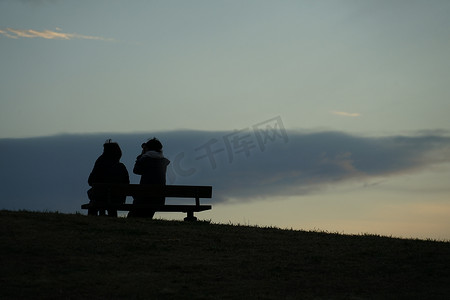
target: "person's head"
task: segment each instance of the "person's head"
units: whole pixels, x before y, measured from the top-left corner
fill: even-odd
[[[110,138],[109,140],[106,141],[103,146],[104,150],[103,151],[103,156],[110,159],[115,160],[120,160],[122,153],[120,146],[116,142],[112,142]]]
[[[142,144],[141,146],[144,151],[151,151],[162,152],[162,149],[163,147],[161,143],[157,138],[154,138],[147,141],[147,142]]]

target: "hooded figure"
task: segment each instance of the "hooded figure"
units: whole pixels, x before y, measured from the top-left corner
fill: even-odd
[[[137,158],[133,169],[133,173],[141,175],[140,184],[166,185],[166,171],[170,161],[164,157],[162,150],[163,146],[159,140],[154,138],[142,144],[142,153]],[[165,197],[159,197],[141,198],[135,197],[133,203],[138,204],[142,203],[151,204],[154,206],[160,206],[165,204]],[[148,217],[152,218],[155,212],[152,210],[131,210],[127,217]]]
[[[129,184],[129,174],[124,164],[119,161],[122,155],[121,149],[118,144],[107,140],[103,147],[104,148],[103,153],[96,161],[93,169],[88,178],[88,184],[91,186],[96,183],[120,183]],[[88,192],[88,196],[91,202],[107,202],[108,200],[106,192],[98,189],[91,188]],[[112,203],[124,203],[126,197],[122,196],[118,196],[110,199]],[[108,210],[108,215],[111,216],[117,217],[117,210]],[[94,209],[88,209],[88,215],[97,215],[98,211]],[[105,211],[100,211],[100,215],[105,215]]]

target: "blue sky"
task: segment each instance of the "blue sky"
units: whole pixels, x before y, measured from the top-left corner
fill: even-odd
[[[196,140],[181,149],[167,149],[171,154],[189,151],[215,137],[220,142],[227,134],[279,117],[290,139],[274,152],[251,153],[256,165],[232,171],[241,175],[250,170],[253,178],[279,168],[273,157],[278,155],[302,162],[308,157],[313,161],[331,162],[358,172],[358,176],[337,172],[335,180],[330,179],[333,173],[313,164],[305,171],[306,165],[293,163],[298,169],[277,173],[281,178],[259,194],[251,191],[257,180],[247,181],[250,191],[223,188],[220,195],[229,200],[220,202],[207,216],[213,220],[356,233],[363,232],[450,239],[450,223],[446,221],[450,210],[448,182],[450,178],[448,153],[450,77],[450,1],[113,1],[28,1],[0,0],[0,141],[13,149],[18,138],[33,143],[44,137],[65,134],[74,138],[95,133],[100,146],[106,138],[127,134],[136,138],[135,145],[140,145],[143,136],[166,135],[179,139],[182,132]],[[212,175],[224,179],[229,171],[226,163],[218,166]],[[98,149],[92,149],[92,157],[84,157],[87,172],[98,154]],[[7,178],[13,166],[1,170],[3,178]],[[126,141],[130,157],[134,155],[131,141]],[[183,147],[179,142],[165,140],[170,146]],[[380,172],[375,174],[368,167],[380,165]],[[315,173],[326,178],[301,177]],[[10,208],[10,200],[3,200],[3,207]],[[51,205],[45,209],[71,209]],[[131,170],[133,161],[129,158],[127,167]],[[256,168],[259,163],[266,164],[267,168]],[[313,134],[314,139],[305,139],[306,134]],[[378,147],[372,153],[368,144]],[[14,158],[15,153],[1,150]],[[406,145],[418,150],[413,153]],[[202,132],[204,137],[191,133]]]

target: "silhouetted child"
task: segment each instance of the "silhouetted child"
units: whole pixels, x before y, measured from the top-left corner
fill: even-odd
[[[140,184],[166,185],[166,171],[170,161],[164,157],[162,150],[163,146],[159,140],[154,138],[142,144],[142,153],[137,157],[133,171],[136,174],[141,175]],[[135,197],[133,203],[134,204],[151,204],[154,206],[161,206],[165,204],[165,197],[157,197],[143,198]],[[153,218],[155,211],[151,210],[134,209],[129,212],[128,217],[146,217]]]
[[[88,179],[88,182],[90,186],[97,183],[117,183],[129,184],[129,174],[124,164],[120,162],[122,152],[118,144],[108,139],[103,146],[103,154],[97,159]],[[99,189],[91,188],[88,192],[88,196],[91,202],[95,202],[95,203],[111,201],[111,203],[116,203],[120,204],[125,202],[126,196],[118,196],[108,199],[106,191]],[[88,215],[106,215],[104,210],[88,209]],[[108,210],[108,216],[117,217],[117,210],[112,210]]]

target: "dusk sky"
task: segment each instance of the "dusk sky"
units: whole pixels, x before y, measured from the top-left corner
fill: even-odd
[[[411,0],[385,1],[126,1],[0,0],[0,184],[5,192],[0,199],[0,209],[56,210],[73,213],[86,201],[87,178],[105,140],[111,138],[122,146],[124,161],[130,173],[141,143],[155,135],[163,142],[165,153],[172,162],[172,182],[178,184],[213,185],[212,211],[199,213],[198,217],[222,223],[234,223],[347,233],[368,233],[406,237],[450,239],[450,0],[417,1]],[[220,151],[214,158],[201,155],[207,144]],[[34,188],[17,191],[18,185],[32,180]],[[68,187],[63,184],[64,172],[72,173],[67,178],[77,183]],[[182,168],[173,163],[182,153],[184,159]],[[156,217],[169,218],[183,216],[160,213]],[[231,144],[231,138],[239,136],[239,144]],[[251,148],[242,148],[244,140]],[[133,175],[132,182],[137,183],[139,178]]]

